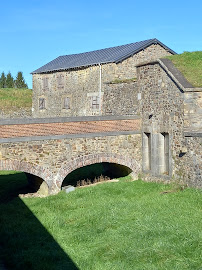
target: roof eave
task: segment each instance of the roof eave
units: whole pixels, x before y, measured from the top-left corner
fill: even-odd
[[[77,66],[69,68],[63,68],[48,70],[40,72],[41,71],[37,72],[37,70],[30,73],[30,74],[34,75],[32,74],[42,74],[55,72],[60,71],[72,70],[86,67],[95,66],[101,64],[115,63],[113,62],[115,61],[103,61],[103,62],[88,64],[90,65],[85,65]]]

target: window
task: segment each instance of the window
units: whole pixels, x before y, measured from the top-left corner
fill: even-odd
[[[143,133],[143,170],[151,170],[151,134],[149,133]]]
[[[64,97],[63,102],[63,109],[70,109],[70,97]]]
[[[45,98],[39,98],[39,110],[44,110],[45,108]]]
[[[99,109],[99,96],[92,96],[91,99],[91,108],[94,110]]]
[[[43,88],[44,90],[48,90],[48,79],[49,78],[45,77],[43,79]]]
[[[59,88],[64,88],[64,75],[61,74],[57,76],[58,89]]]

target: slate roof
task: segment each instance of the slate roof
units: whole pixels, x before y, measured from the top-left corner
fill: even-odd
[[[68,55],[60,56],[43,66],[36,70],[31,73],[34,74],[45,73],[49,72],[65,70],[101,64],[110,63],[116,63],[120,62],[133,55],[137,53],[141,50],[153,44],[158,44],[160,45],[173,54],[177,54],[176,53],[158,40],[156,39],[150,39],[148,40],[142,41],[124,45],[97,50],[83,53]]]

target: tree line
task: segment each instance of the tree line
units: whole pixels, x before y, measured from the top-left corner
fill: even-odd
[[[20,70],[17,74],[16,78],[15,80],[9,71],[7,75],[6,76],[4,72],[1,73],[0,82],[0,88],[28,88],[28,86],[25,81],[23,75],[23,74]]]

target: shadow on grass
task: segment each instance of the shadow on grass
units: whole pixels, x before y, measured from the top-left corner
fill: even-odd
[[[35,216],[20,198],[17,196],[22,189],[24,184],[26,186],[26,177],[22,172],[16,175],[0,175],[0,219],[0,257],[7,269],[17,270],[18,269],[35,269],[39,270],[52,269],[57,269],[59,270],[66,269],[74,270],[79,269],[70,258],[63,250]],[[16,177],[21,180],[21,184],[17,185]],[[12,200],[10,196],[12,193]],[[8,187],[10,184],[10,190]]]

